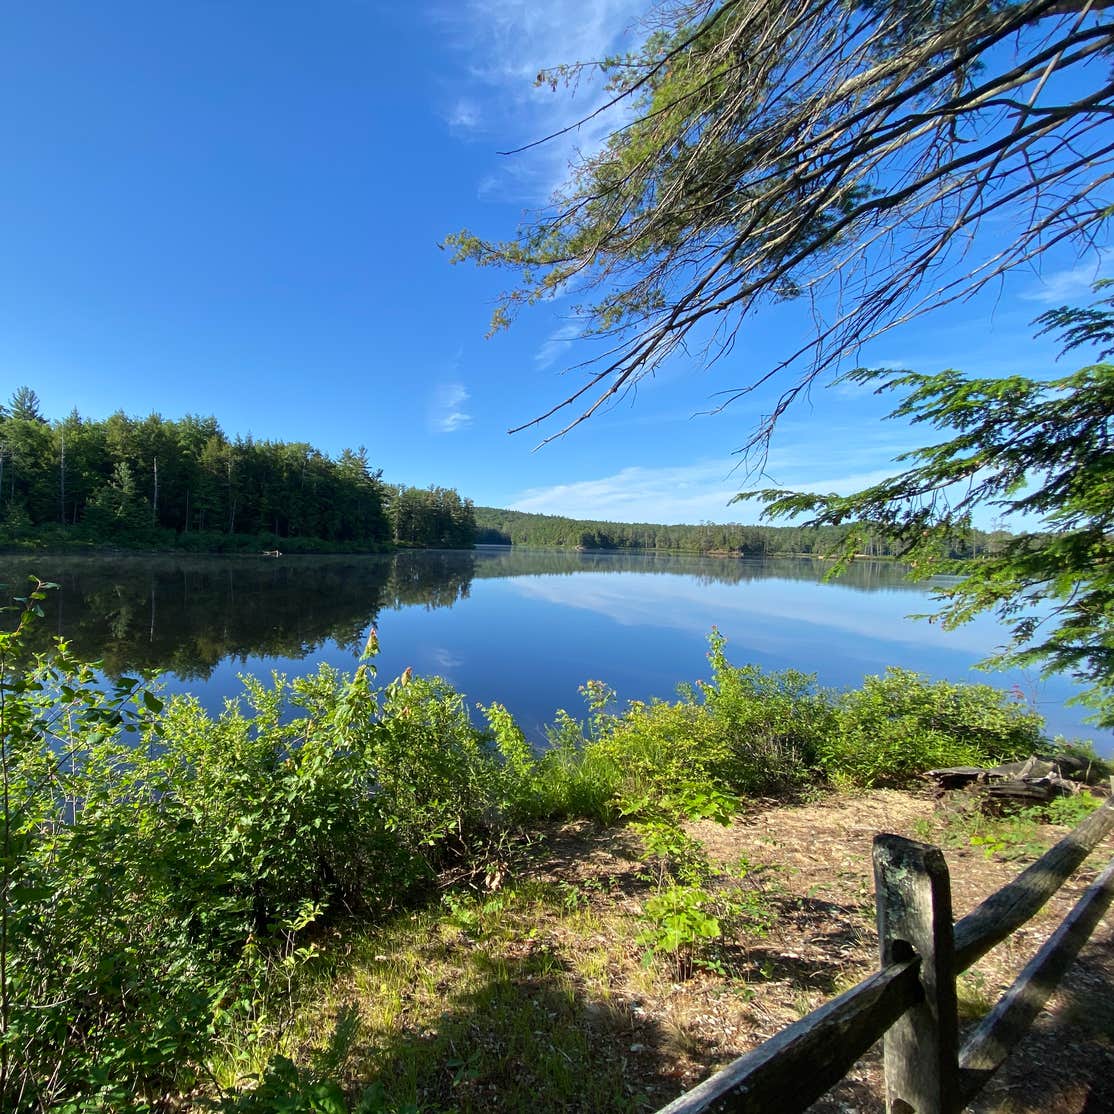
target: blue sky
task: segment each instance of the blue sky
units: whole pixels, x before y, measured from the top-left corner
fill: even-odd
[[[764,399],[707,417],[718,392],[747,382],[808,326],[803,306],[785,306],[752,321],[731,357],[708,369],[677,359],[629,399],[536,453],[533,433],[505,434],[567,394],[576,380],[562,370],[580,358],[560,303],[536,307],[504,335],[483,339],[502,276],[450,265],[440,240],[464,226],[493,239],[511,234],[523,212],[542,205],[577,149],[592,150],[603,134],[597,124],[519,156],[497,154],[545,135],[592,107],[596,93],[583,87],[574,99],[532,85],[542,66],[601,55],[623,44],[645,4],[627,0],[389,4],[361,0],[89,4],[82,2],[9,5],[0,47],[0,229],[0,398],[25,382],[36,389],[47,414],[214,413],[229,434],[310,442],[331,454],[362,444],[390,482],[454,486],[478,503],[587,517],[651,521],[754,520],[755,510],[726,505],[743,480],[732,454],[751,430]],[[977,373],[1063,371],[1051,340],[1032,341],[1029,322],[1048,305],[1085,296],[1099,264],[1064,253],[1011,277],[986,295],[886,335],[862,353],[863,362]],[[843,490],[885,475],[892,456],[910,443],[904,429],[878,420],[887,408],[865,391],[817,387],[781,424],[767,464],[768,479],[791,486]]]

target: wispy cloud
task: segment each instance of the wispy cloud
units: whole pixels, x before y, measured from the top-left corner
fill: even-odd
[[[530,489],[519,494],[510,504],[511,508],[524,511],[617,521],[696,522],[712,519],[723,522],[737,519],[738,515],[728,512],[727,505],[738,489],[738,484],[731,482],[731,462],[715,461],[682,466],[660,468],[628,467],[610,476]]]
[[[464,663],[462,658],[447,648],[441,647],[434,647],[429,650],[429,655],[442,675],[447,677]]]
[[[939,626],[908,621],[909,612],[933,610],[923,586],[898,583],[885,592],[865,594],[836,583],[826,585],[808,581],[771,579],[762,582],[761,590],[741,591],[738,585],[700,583],[696,578],[645,576],[620,580],[608,573],[581,572],[573,578],[539,576],[514,578],[507,590],[524,597],[591,611],[625,626],[669,628],[697,635],[717,625],[741,632],[766,654],[773,652],[800,656],[801,641],[820,642],[851,634],[864,641],[855,654],[877,654],[879,666],[903,662],[911,648],[923,653],[925,646],[980,656],[996,648],[1002,631],[988,620],[969,624],[956,631],[945,631]]]
[[[828,425],[823,441],[818,440],[814,424],[789,423],[776,446],[761,462],[761,467],[749,470],[738,458],[714,459],[658,467],[630,466],[606,476],[534,488],[520,492],[504,505],[518,510],[605,520],[669,523],[730,522],[755,522],[762,508],[755,502],[731,503],[740,491],[779,487],[802,491],[848,494],[881,481],[895,472],[894,458],[909,446],[907,429],[882,427],[866,436],[860,427]]]
[[[579,325],[573,324],[566,324],[555,330],[540,347],[535,355],[535,362],[538,369],[543,370],[547,369],[563,358],[573,341],[580,335],[581,329]]]
[[[730,461],[706,461],[693,464],[659,468],[629,467],[604,477],[528,489],[512,499],[508,505],[515,510],[614,521],[642,521],[668,523],[755,521],[759,511],[757,504],[732,504],[732,499],[743,489],[775,485],[769,478],[754,483]],[[803,460],[782,482],[794,489],[819,492],[850,491],[877,482],[893,471],[885,468],[822,475],[830,469]]]
[[[483,126],[483,115],[480,107],[473,99],[461,98],[451,105],[445,116],[446,123],[455,131],[466,132],[475,131]]]
[[[440,384],[435,390],[430,406],[429,417],[430,432],[446,434],[455,432],[472,424],[472,416],[464,409],[470,395],[464,385],[458,382]]]
[[[629,33],[645,9],[644,0],[553,0],[544,4],[531,0],[470,0],[462,5],[440,8],[435,18],[467,58],[467,102],[493,133],[507,138],[501,144],[505,149],[538,140],[589,116],[605,98],[600,82],[587,78],[574,89],[553,91],[535,84],[540,71],[562,63],[596,61],[628,45]],[[544,202],[565,178],[570,164],[579,155],[596,151],[614,126],[614,119],[605,114],[546,144],[503,160],[495,173],[486,176],[479,187],[482,196],[534,203]]]
[[[1114,258],[1114,251],[1099,251],[1097,258],[1093,256],[1071,268],[1059,270],[1039,278],[1038,284],[1020,295],[1023,300],[1044,305],[1057,305],[1088,300],[1094,284],[1098,279],[1105,277]]]

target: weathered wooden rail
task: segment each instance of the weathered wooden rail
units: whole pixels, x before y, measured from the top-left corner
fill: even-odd
[[[696,1114],[714,1107],[732,1112],[798,1114],[837,1083],[876,1040],[883,1038],[887,1110],[893,1114],[951,1114],[969,1104],[1031,1024],[1114,898],[1114,860],[1106,867],[992,1010],[959,1047],[955,977],[1035,915],[1114,827],[1114,798],[1109,799],[1050,851],[957,923],[953,923],[949,877],[943,854],[936,848],[892,835],[877,835],[873,851],[880,946],[880,970],[661,1109],[657,1114]]]

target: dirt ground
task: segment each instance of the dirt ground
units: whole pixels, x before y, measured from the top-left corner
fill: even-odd
[[[732,978],[702,972],[650,995],[627,990],[633,1054],[644,1059],[651,1097],[666,1101],[864,978],[877,964],[871,845],[875,833],[890,832],[943,844],[952,882],[954,912],[957,920],[1020,872],[1040,848],[1027,846],[1028,858],[1010,859],[954,837],[933,797],[886,790],[830,796],[798,806],[756,806],[728,829],[707,821],[691,828],[713,858],[727,863],[744,856],[751,866],[745,884],[755,886],[778,913],[765,937],[746,942],[732,958]],[[971,1108],[981,1114],[1093,1114],[1114,1109],[1114,915],[1107,915],[1028,1035]],[[968,1027],[990,1008],[1114,853],[1114,839],[1108,839],[1037,916],[970,970],[960,981],[960,1022]],[[547,842],[541,875],[607,893],[607,900],[637,906],[636,864],[627,834],[578,826]],[[812,1108],[818,1114],[883,1111],[879,1046],[854,1066],[845,1080]],[[1067,830],[1042,826],[1039,841],[1050,846]],[[617,1000],[625,993],[617,978]]]

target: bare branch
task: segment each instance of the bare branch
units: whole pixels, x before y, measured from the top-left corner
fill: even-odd
[[[558,292],[577,292],[586,333],[607,339],[603,353],[579,366],[584,382],[514,433],[576,408],[557,438],[620,396],[698,335],[706,364],[729,353],[742,325],[765,303],[795,296],[838,307],[831,321],[816,310],[815,333],[754,382],[727,393],[718,408],[786,372],[794,378],[758,431],[759,443],[798,393],[864,343],[900,322],[971,294],[1068,237],[1092,250],[1108,207],[1114,148],[1107,140],[1114,85],[1094,61],[1114,46],[1114,23],[1103,14],[1114,1],[922,4],[902,0],[705,0],[662,9],[659,33],[638,57],[600,63],[615,85],[609,109],[624,112],[605,148],[575,166],[558,205],[504,245],[453,236],[456,258],[518,270],[523,281],[502,300],[499,325],[520,308]],[[1016,229],[1013,240],[979,259],[971,243],[982,222],[992,213]],[[1089,92],[1064,100],[1064,88]]]

